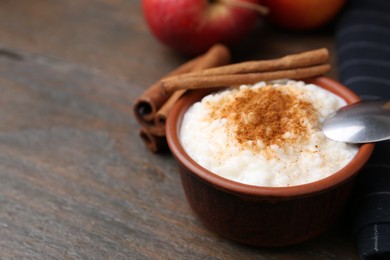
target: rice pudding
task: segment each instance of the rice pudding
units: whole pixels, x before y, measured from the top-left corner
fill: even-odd
[[[321,124],[328,115],[346,104],[344,100],[330,92],[318,86],[299,81],[283,80],[284,81],[260,82],[254,85],[244,85],[237,88],[231,88],[217,93],[211,94],[191,106],[184,116],[180,131],[180,139],[185,150],[198,164],[214,173],[231,180],[252,185],[279,187],[298,185],[315,181],[326,177],[336,172],[346,165],[354,157],[358,150],[358,146],[330,140],[321,132]]]

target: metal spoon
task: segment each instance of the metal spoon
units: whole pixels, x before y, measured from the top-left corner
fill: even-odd
[[[350,143],[366,143],[384,141],[390,139],[390,100],[378,100],[374,101],[364,101],[354,104],[346,106],[340,109],[327,118],[324,123],[322,129],[324,133],[328,138],[338,141]]]

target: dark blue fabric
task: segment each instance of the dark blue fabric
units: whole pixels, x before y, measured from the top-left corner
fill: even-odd
[[[340,81],[345,85],[353,90],[364,99],[369,99],[377,97],[390,98],[390,0],[350,0],[341,16],[337,26],[336,39]],[[390,142],[377,143],[373,156],[358,177],[356,192],[354,198],[355,213],[351,215],[356,217],[354,228],[360,259],[390,259]]]
[[[378,259],[389,260],[390,258],[390,252],[385,249],[390,247],[390,240],[385,238],[390,236],[390,225],[383,224],[379,223],[379,224],[370,225],[363,227],[360,231],[357,236],[357,240],[359,244],[360,259],[365,259],[380,260]]]
[[[390,97],[390,1],[386,0],[355,0],[349,2],[340,20],[336,36],[337,40],[337,52],[339,65],[340,81],[355,91],[364,98],[368,96]]]

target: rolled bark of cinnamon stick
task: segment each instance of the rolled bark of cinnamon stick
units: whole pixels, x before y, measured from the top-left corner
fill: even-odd
[[[169,95],[163,91],[160,80],[151,85],[134,103],[133,106],[133,112],[138,122],[143,125],[147,125],[153,122],[155,114],[158,110],[168,99]],[[188,72],[190,72],[195,65],[203,56],[199,56],[189,61],[178,67],[166,75],[164,78]]]
[[[296,54],[288,55],[281,58],[266,60],[254,61],[250,61],[244,62],[202,70],[203,71],[193,71],[182,75],[183,77],[190,76],[222,75],[234,74],[253,73],[272,71],[283,70],[310,66],[322,64],[329,62],[329,51],[325,48],[321,48],[314,50],[308,51]]]
[[[165,136],[157,136],[152,134],[145,128],[141,128],[139,134],[139,135],[147,148],[149,150],[155,153],[161,152],[167,149],[167,142]]]
[[[200,71],[209,68],[225,65],[230,63],[231,57],[229,49],[223,45],[218,44],[210,48],[210,50],[205,54],[203,56],[194,66],[191,71]],[[185,90],[180,90],[174,92],[163,106],[159,110],[156,114],[154,122],[156,126],[165,127],[165,123],[170,110],[174,104],[185,92]]]
[[[165,124],[169,113],[171,109],[176,102],[176,101],[187,91],[183,89],[183,90],[174,91],[170,97],[167,101],[159,110],[156,114],[154,121],[155,125],[161,127],[165,127]]]
[[[281,79],[303,79],[318,76],[326,73],[330,71],[331,67],[329,64],[323,64],[314,66],[294,69],[264,72],[240,74],[201,76],[173,77],[162,80],[162,86],[167,93],[171,93],[180,89],[196,89],[216,87],[227,86],[235,86],[245,84],[253,84],[262,81],[267,81]]]

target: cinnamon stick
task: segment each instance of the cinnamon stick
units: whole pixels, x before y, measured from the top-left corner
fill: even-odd
[[[327,63],[329,59],[329,51],[325,48],[321,48],[314,50],[308,51],[296,54],[288,55],[281,58],[266,60],[254,61],[250,61],[212,68],[199,71],[186,73],[182,75],[183,77],[190,76],[223,75],[234,74],[253,73],[270,71],[283,70],[310,66],[322,64]]]
[[[157,81],[152,85],[134,102],[133,107],[133,112],[138,122],[142,124],[142,125],[146,125],[152,122],[158,109],[166,102],[169,97],[162,89],[161,82]],[[189,61],[178,67],[166,75],[164,78],[184,73],[189,72],[202,57],[203,56],[199,56]]]
[[[205,54],[203,56],[194,66],[191,71],[200,71],[205,69],[228,64],[230,62],[231,56],[228,48],[222,45],[218,44],[210,48],[210,50]],[[168,100],[159,110],[156,114],[154,121],[155,125],[165,127],[165,122],[170,111],[172,107],[175,103],[185,92],[185,90],[181,90],[173,93]]]
[[[185,89],[181,89],[183,90],[174,91],[173,93],[168,100],[159,110],[156,114],[154,121],[155,125],[158,126],[165,127],[165,124],[169,113],[171,109],[176,102],[186,91]]]
[[[167,142],[165,136],[157,136],[152,134],[145,128],[141,128],[139,134],[139,135],[141,139],[144,143],[148,150],[149,150],[155,153],[161,152],[167,149]]]
[[[290,79],[303,79],[318,76],[326,73],[330,71],[331,67],[329,64],[322,64],[309,67],[300,68],[283,70],[254,73],[221,75],[199,76],[173,77],[162,80],[162,85],[167,94],[180,89],[195,89],[226,86],[232,86],[244,84],[253,84],[260,81],[266,81],[289,78]]]

